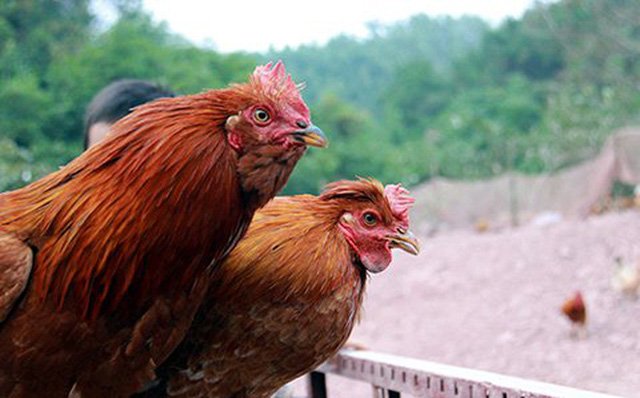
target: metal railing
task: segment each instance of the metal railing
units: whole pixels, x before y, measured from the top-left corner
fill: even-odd
[[[377,398],[400,398],[403,393],[411,396],[430,398],[546,398],[620,398],[610,395],[582,390],[488,372],[452,366],[409,358],[367,351],[341,351],[335,358],[326,363],[310,374],[308,380],[309,396],[313,398],[327,398],[327,391],[325,374],[329,373],[369,383],[373,386],[373,396]]]

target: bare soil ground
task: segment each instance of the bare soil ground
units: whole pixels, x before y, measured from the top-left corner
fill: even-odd
[[[622,296],[610,288],[610,280],[615,268],[614,257],[619,255],[626,261],[640,262],[640,212],[630,211],[543,226],[526,226],[515,229],[480,234],[472,231],[456,231],[422,239],[423,251],[417,258],[395,252],[395,261],[386,272],[371,277],[362,321],[351,337],[373,350],[528,378],[628,397],[640,397],[640,302]],[[578,289],[583,292],[588,310],[588,337],[579,341],[569,337],[569,323],[559,311],[563,301]],[[371,388],[352,386],[342,378],[329,377],[329,388],[331,397],[371,397]],[[300,382],[295,389],[300,392]]]

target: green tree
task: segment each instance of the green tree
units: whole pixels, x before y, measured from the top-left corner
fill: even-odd
[[[539,161],[538,153],[541,137],[532,133],[539,124],[545,103],[542,91],[533,83],[522,76],[512,76],[504,87],[481,88],[469,91],[453,100],[448,109],[441,115],[436,124],[438,155],[438,171],[441,175],[457,178],[473,177],[478,178],[498,174],[510,169],[520,169],[524,171],[543,171],[544,165]]]
[[[114,80],[122,78],[137,78],[150,80],[163,84],[180,93],[187,94],[223,86],[232,81],[244,81],[255,65],[255,60],[250,56],[238,54],[228,55],[221,55],[211,50],[197,48],[179,36],[170,33],[165,25],[156,23],[145,12],[128,10],[109,30],[98,36],[80,51],[70,54],[51,66],[49,73],[50,84],[56,93],[65,94],[55,100],[62,105],[59,122],[66,139],[78,138],[81,131],[81,122],[84,111],[84,106],[98,90]]]
[[[44,76],[45,72],[50,64],[58,55],[75,51],[82,47],[88,38],[92,19],[89,9],[89,0],[3,0],[0,4],[0,74],[4,80],[23,73],[32,73],[38,76]]]
[[[450,82],[446,80],[435,72],[430,63],[426,61],[413,61],[398,68],[390,85],[384,95],[386,124],[392,127],[395,142],[399,143],[422,136],[432,122],[433,118],[442,112],[451,99],[452,91]]]
[[[169,32],[165,25],[156,23],[140,8],[140,2],[113,1],[120,14],[118,20],[104,32],[96,32],[87,8],[88,2],[76,0],[34,1],[8,1],[0,4],[0,71],[6,78],[0,81],[0,138],[7,152],[0,154],[0,164],[7,166],[3,169],[17,174],[0,179],[0,189],[12,187],[39,177],[67,162],[79,153],[82,131],[82,118],[87,103],[98,90],[116,78],[138,78],[156,81],[184,94],[222,86],[232,81],[244,81],[256,63],[252,56],[240,54],[222,55],[211,50],[196,47],[181,37]],[[15,168],[7,165],[15,162]]]
[[[49,93],[41,88],[37,78],[32,74],[22,74],[11,79],[0,86],[0,101],[3,105],[0,109],[0,132],[3,137],[13,140],[18,146],[27,147],[35,142],[46,138],[46,127],[49,121],[49,111],[53,101]]]
[[[385,105],[380,101],[394,78],[397,68],[412,62],[423,61],[429,62],[438,74],[448,74],[454,61],[479,45],[483,34],[488,28],[487,24],[479,18],[471,17],[454,18],[446,17],[432,18],[421,14],[404,21],[390,25],[370,24],[370,35],[362,40],[344,35],[331,39],[325,46],[305,45],[295,49],[288,48],[282,51],[270,51],[263,59],[282,59],[295,76],[309,83],[307,95],[310,101],[315,102],[326,92],[332,92],[349,102],[366,109],[375,114],[380,113]]]
[[[302,159],[293,174],[285,192],[289,193],[318,192],[326,183],[339,179],[353,179],[356,175],[367,176],[378,176],[380,170],[384,168],[384,153],[388,148],[385,144],[385,140],[374,120],[369,113],[346,102],[333,93],[327,93],[312,108],[312,116],[315,124],[319,126],[329,135],[330,143],[330,149],[321,151],[312,151]]]

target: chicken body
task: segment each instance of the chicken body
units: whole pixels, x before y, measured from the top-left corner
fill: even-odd
[[[197,330],[190,336],[184,350],[190,354],[200,352],[193,357],[188,359],[188,368],[171,375],[168,395],[180,397],[202,396],[217,397],[268,397],[289,381],[316,367],[340,349],[347,339],[357,319],[364,291],[365,273],[355,269],[346,272],[342,277],[341,286],[320,298],[312,299],[305,297],[293,298],[277,304],[266,298],[250,303],[242,302],[230,303],[225,300],[222,305],[215,303],[206,304],[205,311],[195,319],[198,325],[207,325],[201,330]],[[350,266],[351,261],[341,262],[345,267]],[[162,369],[158,375],[164,376]],[[169,366],[178,358],[171,360]]]
[[[158,372],[165,384],[145,396],[266,398],[287,382],[311,370],[335,354],[346,341],[357,320],[362,302],[368,270],[379,271],[389,264],[369,262],[366,251],[388,251],[394,244],[386,238],[371,240],[354,246],[350,242],[359,238],[345,232],[342,226],[360,222],[359,214],[367,214],[369,207],[380,219],[380,230],[394,237],[406,238],[407,214],[393,213],[379,182],[360,181],[336,184],[319,197],[305,195],[287,198],[276,198],[256,215],[247,235],[216,272],[215,279],[185,341]],[[407,237],[408,250],[417,250],[417,242]],[[383,232],[378,236],[388,236]]]
[[[577,291],[574,295],[565,301],[560,309],[567,318],[568,318],[572,325],[572,328],[570,333],[572,337],[586,337],[586,332],[587,312],[585,303],[583,298],[581,292]]]
[[[280,63],[275,68],[259,67],[249,83],[186,97],[159,100],[138,109],[115,125],[112,136],[57,172],[22,189],[0,195],[0,351],[0,396],[23,397],[116,397],[129,395],[150,379],[157,364],[165,360],[183,338],[208,287],[211,273],[243,236],[254,213],[281,189],[298,159],[304,154],[307,138],[319,143],[317,127],[312,130],[307,109]],[[257,110],[267,112],[273,124],[251,119]]]

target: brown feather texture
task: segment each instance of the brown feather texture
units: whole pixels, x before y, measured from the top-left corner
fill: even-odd
[[[28,286],[19,302],[15,290],[12,314],[0,326],[0,396],[68,396],[70,389],[75,396],[126,396],[152,375],[156,363],[161,363],[183,337],[207,288],[210,274],[243,236],[255,211],[273,197],[282,188],[306,147],[286,141],[296,126],[286,115],[294,115],[308,121],[309,112],[281,62],[274,66],[258,67],[247,83],[189,96],[162,99],[142,106],[114,125],[111,135],[60,170],[24,188],[0,196],[0,279],[18,263],[5,264],[2,245],[18,240],[28,250],[34,259]],[[247,117],[255,105],[271,109],[275,127],[267,132]],[[9,313],[2,301],[1,314]],[[294,126],[289,132],[286,122]]]
[[[377,180],[357,180],[331,183],[319,197],[305,195],[276,198],[257,213],[245,237],[215,272],[213,282],[185,340],[158,373],[164,382],[141,396],[267,398],[282,385],[312,369],[335,354],[346,341],[358,318],[363,298],[367,273],[338,226],[344,214],[370,208],[376,209],[392,225],[398,223],[383,186]]]

